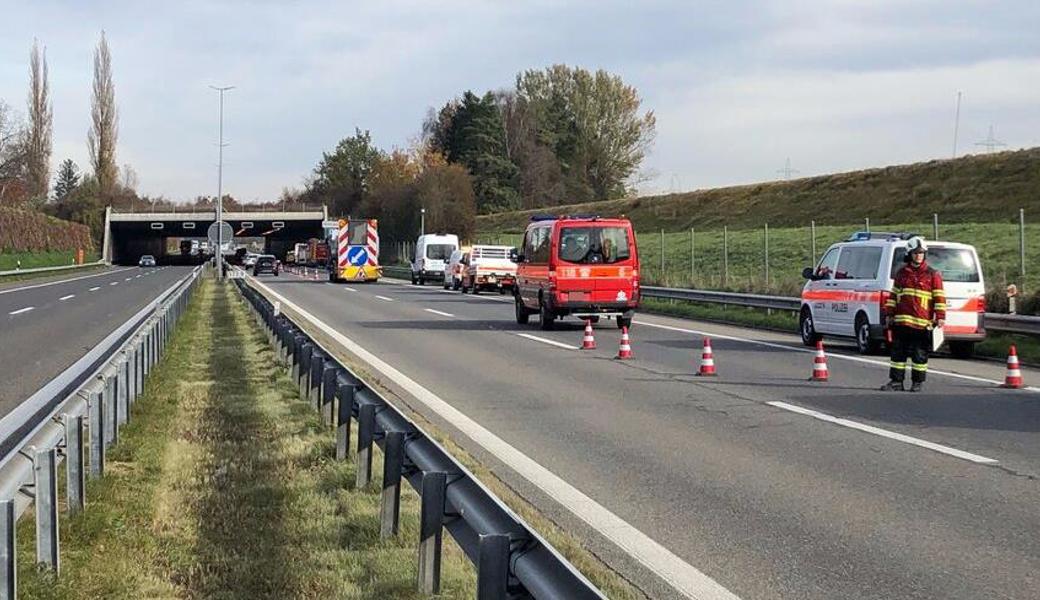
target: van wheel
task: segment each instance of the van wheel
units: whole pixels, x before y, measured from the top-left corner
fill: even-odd
[[[529,311],[523,304],[519,296],[515,296],[515,316],[517,324],[524,325],[528,324],[530,315]]]
[[[413,285],[417,285],[418,283],[418,281],[416,275],[413,273],[411,276],[411,284]]]
[[[948,343],[951,354],[956,358],[961,359],[969,359],[973,357],[975,342],[957,341],[950,341]]]
[[[540,326],[542,330],[553,330],[555,323],[555,315],[548,307],[544,300],[540,300],[539,304],[540,310]]]
[[[800,315],[799,323],[799,327],[803,344],[807,346],[815,346],[816,342],[823,338],[816,332],[811,312],[808,308],[803,308]]]
[[[868,355],[877,353],[879,349],[879,345],[878,341],[871,338],[869,321],[865,315],[861,313],[856,317],[855,326],[855,336],[857,349],[860,354]]]

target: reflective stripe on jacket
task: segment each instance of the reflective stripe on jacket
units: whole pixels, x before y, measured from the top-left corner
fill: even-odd
[[[919,329],[925,329],[931,326],[934,320],[945,319],[946,301],[940,272],[928,266],[926,261],[919,266],[907,265],[900,269],[895,278],[892,293],[885,305],[886,314],[890,319],[890,323]]]

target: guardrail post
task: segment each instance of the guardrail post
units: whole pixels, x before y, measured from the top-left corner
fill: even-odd
[[[152,355],[151,348],[151,338],[150,333],[147,328],[144,331],[143,336],[141,341],[143,350],[143,376],[147,377],[151,370]]]
[[[103,389],[95,387],[89,391],[88,403],[90,442],[90,476],[95,479],[103,476],[106,450],[104,442],[104,406]]]
[[[445,505],[446,481],[446,472],[423,472],[421,485],[420,531],[418,561],[418,590],[424,594],[439,594],[440,588],[442,536]]]
[[[131,406],[134,402],[137,393],[136,388],[136,359],[134,351],[134,346],[131,342],[123,352],[126,358],[127,368],[127,404]]]
[[[308,387],[309,372],[312,355],[314,351],[314,346],[309,343],[304,343],[300,353],[299,367],[298,372],[298,379],[299,395],[302,400],[306,400],[309,398]]]
[[[16,531],[17,527],[15,511],[15,501],[11,499],[0,500],[0,600],[17,600],[17,558]]]
[[[400,500],[400,493],[403,465],[403,455],[404,433],[399,431],[391,431],[386,434],[384,442],[384,463],[382,487],[382,498],[380,510],[381,524],[381,538],[387,538],[396,536],[398,532]]]
[[[309,371],[308,392],[307,397],[315,411],[320,410],[320,389],[322,381],[322,375],[326,357],[322,354],[316,352],[312,355],[311,366]]]
[[[495,600],[507,597],[508,572],[509,564],[509,536],[504,534],[491,534],[487,535],[480,535],[479,540],[477,567],[477,600]]]
[[[57,451],[54,447],[46,450],[35,451],[33,463],[34,473],[34,499],[36,522],[36,553],[37,563],[47,566],[57,574],[59,570],[58,507],[57,500],[57,475],[56,471]]]
[[[357,389],[354,384],[340,384],[337,389],[338,406],[336,428],[336,460],[347,460],[349,452],[351,419],[353,410],[354,398]]]
[[[328,427],[334,424],[334,414],[333,410],[334,406],[335,394],[337,388],[336,381],[339,374],[340,368],[334,365],[331,360],[326,363],[322,373],[321,384],[321,420],[323,425]]]
[[[367,486],[371,480],[372,462],[372,447],[375,423],[375,406],[371,404],[360,404],[358,408],[358,433],[356,488],[361,489]]]
[[[65,431],[65,457],[66,465],[67,503],[70,514],[74,514],[83,510],[85,503],[85,484],[83,436],[83,429],[84,419],[82,415],[72,416],[63,413],[62,418]]]
[[[145,358],[144,349],[144,344],[142,339],[138,338],[135,344],[136,380],[135,386],[137,395],[143,394],[144,386],[144,362]]]
[[[294,335],[293,340],[293,344],[291,370],[291,374],[292,380],[298,384],[302,367],[303,349],[307,339],[301,335]]]
[[[128,362],[124,356],[120,357],[116,364],[116,368],[117,405],[117,427],[121,426],[129,421]]]
[[[117,381],[115,375],[110,372],[104,375],[105,381],[104,401],[105,405],[104,416],[104,438],[106,447],[118,442],[117,409],[116,395],[117,393]]]

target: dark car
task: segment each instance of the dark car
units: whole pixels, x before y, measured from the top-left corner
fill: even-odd
[[[257,276],[263,273],[270,273],[278,277],[280,273],[280,262],[272,255],[262,255],[257,258],[253,268],[253,276]]]

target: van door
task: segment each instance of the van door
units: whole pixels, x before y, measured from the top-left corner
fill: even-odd
[[[814,279],[808,281],[803,292],[803,298],[810,304],[815,330],[820,333],[836,333],[833,323],[831,301],[834,295],[836,283],[833,276],[837,266],[841,246],[836,246],[829,249],[820,261],[814,273]]]
[[[524,242],[524,261],[518,270],[518,284],[519,292],[524,303],[529,308],[537,308],[539,292],[549,287],[549,262],[551,243],[551,226],[539,226],[530,228],[527,232]]]
[[[878,325],[880,321],[879,309],[880,293],[878,278],[883,275],[881,268],[883,247],[874,245],[856,245],[850,244],[843,247],[835,272],[834,296],[832,301],[831,310],[835,332],[844,336],[856,336],[855,321],[858,314],[865,314],[869,324]]]

